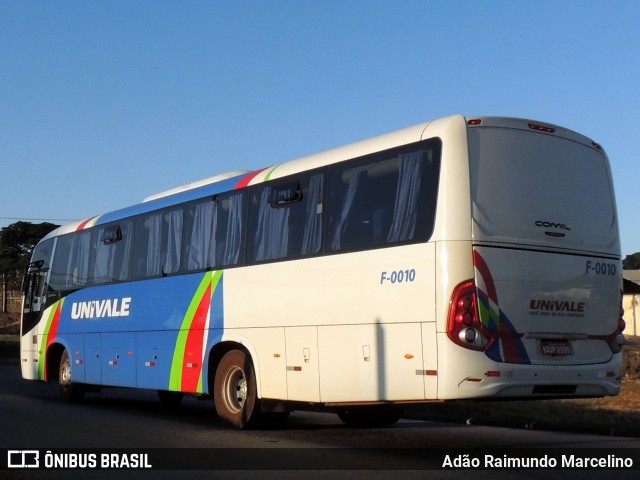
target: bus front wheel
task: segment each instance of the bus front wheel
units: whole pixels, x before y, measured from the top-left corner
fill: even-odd
[[[73,381],[72,374],[71,364],[68,352],[65,348],[62,354],[60,362],[58,379],[61,399],[65,402],[76,402],[81,401],[84,395],[84,391],[81,385]]]
[[[217,368],[214,381],[214,401],[218,415],[223,422],[237,428],[248,428],[258,421],[260,410],[257,394],[255,376],[252,362],[248,354],[241,350],[231,350],[223,356]]]

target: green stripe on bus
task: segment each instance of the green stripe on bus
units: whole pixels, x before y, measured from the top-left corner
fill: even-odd
[[[273,173],[280,165],[281,164],[278,164],[271,168],[267,174],[264,179],[264,181],[268,181]]]
[[[49,332],[57,311],[60,306],[61,309],[64,299],[62,299],[52,305],[43,334],[40,349],[38,363],[38,379],[45,380],[45,369],[46,359],[47,345]]]
[[[212,271],[205,274],[188,308],[180,328],[177,339],[172,362],[169,384],[169,390],[176,391],[181,391],[182,375],[185,351],[190,329],[196,312],[209,285],[212,285],[211,292],[212,297],[219,280],[222,275],[222,271]]]

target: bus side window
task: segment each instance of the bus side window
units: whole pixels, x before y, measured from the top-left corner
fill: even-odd
[[[88,283],[88,276],[91,234],[89,230],[85,231],[76,232],[58,237],[56,245],[55,253],[52,264],[52,271],[50,275],[50,288],[54,291],[62,291],[80,288]]]
[[[251,204],[249,216],[249,231],[253,233],[248,240],[249,260],[257,262],[281,259],[297,258],[319,253],[321,249],[323,220],[324,173],[316,172],[309,175],[298,176],[292,180],[274,181],[251,190]]]
[[[175,273],[180,269],[181,253],[182,223],[183,216],[182,209],[175,209],[166,211],[154,212],[136,219],[134,250],[133,278],[151,278]]]
[[[242,245],[244,233],[244,196],[243,192],[231,192],[218,195],[211,199],[192,205],[188,210],[188,237],[185,241],[187,265],[188,271],[193,271],[211,268],[219,268],[236,265],[242,261]]]
[[[215,236],[214,260],[213,265],[218,268],[236,265],[242,262],[242,246],[244,234],[244,218],[245,216],[243,199],[245,195],[241,192],[234,192],[234,193],[218,195],[215,200],[215,208],[214,212],[216,225]]]
[[[439,152],[440,140],[429,140],[433,148],[425,148],[425,141],[418,147],[398,149],[375,156],[334,165],[330,169],[330,218],[328,234],[329,249],[334,252],[364,250],[399,243],[426,241],[433,227],[440,161]]]
[[[374,238],[374,229],[373,216],[374,212],[384,210],[387,206],[383,198],[388,197],[388,189],[383,187],[381,179],[376,177],[376,170],[379,164],[371,164],[348,169],[336,168],[332,176],[331,190],[334,194],[330,207],[330,213],[329,246],[332,251],[354,251],[367,249],[372,247]]]
[[[116,281],[124,281],[129,279],[129,267],[131,255],[132,239],[132,221],[126,221],[116,225],[110,225],[97,229],[93,237],[93,243],[95,251],[95,258],[94,269],[91,283],[102,283]]]

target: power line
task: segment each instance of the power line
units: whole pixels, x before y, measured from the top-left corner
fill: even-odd
[[[14,217],[10,217],[0,216],[0,220],[6,220],[29,221],[49,221],[70,222],[77,221],[77,219],[72,219],[50,218],[36,218]]]

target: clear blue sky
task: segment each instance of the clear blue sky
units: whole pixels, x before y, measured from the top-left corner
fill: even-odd
[[[403,0],[243,1],[38,1],[0,0],[0,228],[21,219],[47,219],[59,223],[65,219],[81,219],[138,202],[149,194],[237,168],[256,169],[449,114],[521,116],[559,124],[590,136],[604,146],[611,160],[620,217],[623,254],[640,251],[640,164],[636,153],[640,127],[640,2],[634,0],[572,1],[407,1]]]

